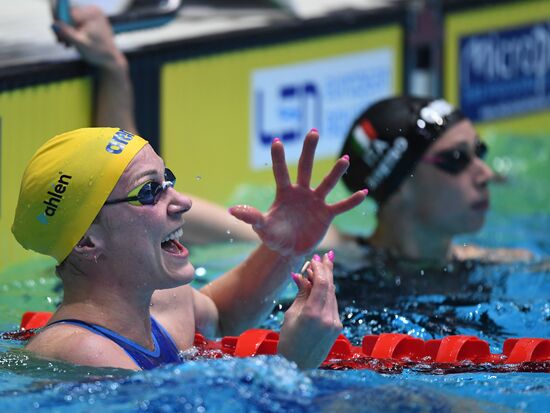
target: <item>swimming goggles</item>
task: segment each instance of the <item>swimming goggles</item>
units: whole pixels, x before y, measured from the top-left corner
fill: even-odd
[[[162,192],[175,185],[176,177],[170,169],[165,168],[164,175],[164,181],[161,183],[154,181],[149,181],[137,187],[128,193],[126,198],[111,200],[105,202],[105,205],[127,202],[135,206],[148,205],[153,205],[157,203]]]
[[[487,144],[481,142],[477,142],[474,151],[473,155],[466,150],[458,149],[453,149],[439,152],[432,156],[425,156],[422,161],[433,165],[439,169],[453,175],[457,175],[467,168],[472,161],[474,156],[484,160],[488,150]]]

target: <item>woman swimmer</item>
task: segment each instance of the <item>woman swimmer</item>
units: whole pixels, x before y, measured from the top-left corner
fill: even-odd
[[[483,225],[489,206],[489,184],[495,175],[483,160],[488,148],[480,139],[471,121],[458,109],[441,99],[432,99],[402,96],[385,99],[374,104],[359,116],[349,131],[341,153],[350,155],[351,167],[342,180],[350,190],[367,187],[378,206],[376,228],[371,236],[355,238],[340,234],[339,243],[361,245],[363,250],[390,258],[415,262],[420,266],[441,266],[449,262],[471,260],[490,262],[529,259],[530,253],[518,250],[498,250],[452,244],[456,235],[478,231]]]

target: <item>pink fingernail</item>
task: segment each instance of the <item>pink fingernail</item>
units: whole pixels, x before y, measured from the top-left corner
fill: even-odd
[[[366,194],[364,195],[368,195],[369,191],[369,190],[365,188],[366,189],[361,190]]]
[[[310,132],[313,132],[318,133],[318,130],[315,128],[311,128]]]
[[[233,211],[233,207],[230,207],[226,210],[231,214]]]
[[[350,158],[349,155],[346,154],[342,156],[342,160],[343,159],[347,161],[349,161]]]
[[[319,255],[315,254],[312,258],[314,261],[321,262],[321,259]]]
[[[294,273],[295,272],[291,272],[291,276],[293,280],[296,284],[299,288],[300,287],[299,280],[300,276],[301,278],[300,274]]]
[[[277,136],[276,138],[274,138],[272,143],[276,143],[280,142],[280,140]]]
[[[331,251],[328,251],[327,255],[328,257],[331,262],[334,262],[335,256],[335,254],[333,250],[329,250]]]

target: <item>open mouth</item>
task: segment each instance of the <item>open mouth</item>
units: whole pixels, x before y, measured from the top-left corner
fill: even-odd
[[[171,254],[179,255],[183,254],[187,251],[180,242],[179,239],[183,236],[183,231],[181,227],[171,233],[161,242],[161,246],[162,250],[167,252]]]

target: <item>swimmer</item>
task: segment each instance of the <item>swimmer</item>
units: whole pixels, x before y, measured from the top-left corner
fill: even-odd
[[[244,262],[198,291],[189,286],[194,274],[188,251],[180,241],[186,230],[184,217],[191,208],[191,200],[174,189],[175,176],[143,138],[116,128],[84,128],[56,136],[40,147],[27,166],[22,181],[12,232],[23,247],[56,258],[56,271],[63,283],[64,298],[48,325],[27,344],[26,349],[42,358],[64,361],[79,365],[139,370],[179,361],[178,352],[192,347],[196,330],[209,337],[238,334],[262,321],[272,309],[274,300],[289,281],[291,271],[295,271],[321,240],[335,216],[356,206],[366,198],[363,190],[330,206],[324,200],[350,165],[346,155],[339,160],[317,188],[309,188],[318,136],[314,129],[305,138],[295,185],[290,181],[282,141],[275,139],[271,148],[277,196],[266,214],[250,206],[241,205],[229,209],[232,215],[252,226],[262,243]],[[299,289],[296,299],[287,312],[280,334],[278,352],[304,369],[317,367],[325,358],[342,327],[335,297],[330,256],[326,254],[311,261],[308,280],[294,276]]]
[[[59,41],[68,46],[74,46],[80,54],[83,60],[96,69],[97,80],[94,107],[94,125],[103,127],[116,126],[133,133],[138,133],[133,109],[134,107],[133,90],[129,72],[129,65],[125,56],[116,46],[112,29],[107,18],[97,6],[72,6],[71,13],[74,27],[55,20],[52,27]],[[187,215],[187,230],[184,235],[184,241],[193,244],[202,244],[229,241],[228,232],[233,241],[258,242],[258,238],[250,226],[238,221],[228,214],[226,208],[209,201],[193,195],[192,199],[195,206]]]
[[[474,246],[453,245],[453,238],[460,234],[476,232],[482,228],[490,206],[489,185],[495,175],[484,161],[488,148],[478,135],[471,121],[458,109],[441,99],[429,99],[410,97],[393,97],[376,102],[359,116],[350,129],[341,152],[350,156],[351,166],[343,181],[351,191],[367,187],[378,206],[376,227],[371,237],[352,237],[341,233],[337,241],[338,245],[360,246],[359,250],[383,256],[392,260],[406,260],[421,267],[440,266],[449,262],[471,260],[483,262],[498,262],[524,260],[532,258],[526,250],[490,249]]]

